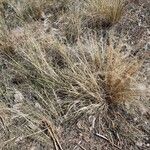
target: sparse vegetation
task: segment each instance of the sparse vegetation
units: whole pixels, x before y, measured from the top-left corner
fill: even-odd
[[[146,123],[149,116],[148,109],[140,99],[144,99],[148,103],[145,97],[149,97],[149,92],[142,81],[140,74],[145,62],[144,57],[135,56],[128,48],[124,50],[124,45],[125,40],[119,40],[115,39],[111,32],[105,37],[97,33],[103,30],[109,33],[109,27],[114,27],[119,21],[123,15],[124,7],[124,0],[95,0],[77,1],[67,0],[63,1],[59,0],[42,0],[35,1],[24,0],[20,1],[14,0],[2,0],[0,10],[1,10],[0,29],[0,119],[0,148],[5,150],[14,149],[18,150],[32,149],[45,149],[68,150],[80,148],[83,149],[104,149],[104,145],[108,149],[121,149],[125,150],[130,149],[137,149],[141,148],[138,142],[148,141],[149,127]],[[147,142],[145,142],[143,148],[148,148]],[[140,116],[140,121],[134,120]]]

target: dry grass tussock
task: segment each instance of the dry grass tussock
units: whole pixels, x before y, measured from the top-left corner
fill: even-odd
[[[25,27],[19,30],[11,31],[7,37],[11,42],[13,48],[16,54],[17,58],[13,58],[10,54],[6,53],[11,59],[10,63],[16,72],[20,74],[26,79],[27,90],[30,94],[31,90],[36,96],[36,101],[31,102],[25,99],[23,103],[15,104],[11,109],[5,104],[1,105],[1,111],[4,112],[1,116],[2,120],[6,120],[4,115],[9,115],[6,118],[13,119],[23,118],[30,130],[29,130],[24,127],[19,128],[20,133],[9,134],[8,132],[10,141],[6,141],[2,146],[6,146],[7,145],[15,147],[14,142],[23,141],[16,138],[19,137],[24,139],[29,138],[34,138],[44,143],[50,147],[48,140],[52,137],[56,147],[61,147],[56,132],[48,126],[52,124],[61,124],[69,120],[74,122],[80,116],[84,114],[101,114],[101,115],[109,118],[108,112],[115,110],[115,106],[128,101],[133,101],[139,94],[136,88],[137,81],[135,77],[140,69],[142,63],[137,58],[127,58],[124,54],[120,52],[120,48],[119,44],[116,49],[112,44],[104,49],[99,41],[92,34],[88,38],[82,37],[80,39],[75,46],[71,46],[68,44],[64,44],[60,41],[59,41],[51,34],[43,32],[34,24]],[[9,127],[4,128],[12,130],[13,123]],[[18,136],[10,138],[14,134]],[[14,132],[17,130],[13,127]],[[43,124],[44,119],[44,126]]]
[[[29,22],[37,20],[45,19],[45,14],[50,14],[53,21],[55,20],[58,24],[57,19],[59,19],[64,15],[68,18],[68,17],[71,19],[69,23],[74,25],[72,31],[69,27],[70,35],[73,30],[75,26],[77,23],[82,24],[82,28],[86,27],[94,29],[103,28],[108,28],[117,23],[121,18],[123,14],[124,5],[124,1],[122,0],[95,0],[79,1],[75,2],[71,0],[64,0],[66,1],[58,0],[45,0],[39,1],[41,0],[33,1],[26,0],[18,1],[10,0],[4,1],[2,0],[1,4],[2,8],[2,12],[3,16],[7,18],[7,24],[9,24],[10,28],[23,25],[25,22]],[[11,12],[11,15],[7,15],[7,14],[10,8]],[[75,22],[75,24],[72,24]]]
[[[87,0],[87,3],[85,3],[85,17],[86,15],[85,24],[88,26],[92,28],[99,28],[101,25],[104,28],[108,28],[117,23],[121,18],[123,14],[124,2],[123,0]]]
[[[38,31],[30,25],[23,29],[13,32],[9,35],[9,39],[12,39],[11,42],[13,46],[14,50],[24,61],[20,62],[15,62],[16,60],[13,61],[15,67],[19,69],[18,72],[20,72],[27,77],[31,76],[32,80],[36,80],[35,82],[45,88],[47,93],[51,91],[55,93],[53,98],[56,98],[58,96],[63,106],[66,102],[69,108],[65,108],[63,114],[67,115],[69,110],[70,111],[77,106],[74,104],[78,104],[76,110],[89,110],[89,106],[93,104],[97,106],[103,104],[120,103],[134,99],[134,96],[137,96],[136,87],[136,80],[135,76],[140,68],[142,63],[141,61],[135,58],[127,58],[124,54],[120,52],[120,48],[119,44],[116,49],[111,45],[103,49],[100,42],[94,37],[90,36],[90,39],[86,38],[81,38],[79,42],[74,46],[67,45],[59,41],[50,34],[42,33],[38,27]],[[33,76],[29,69],[32,68]],[[30,83],[33,88],[33,83]]]

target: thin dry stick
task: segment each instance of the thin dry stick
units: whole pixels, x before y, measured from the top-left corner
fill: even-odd
[[[87,150],[82,146],[80,145],[81,143],[81,141],[79,141],[76,146],[75,146],[73,150],[74,150],[78,147],[79,147],[83,150]]]
[[[87,150],[82,146],[80,145],[81,141],[77,144],[82,150]]]
[[[54,145],[56,150],[63,150],[63,149],[60,143],[59,142],[58,138],[54,132],[52,125],[45,119],[45,120],[42,121],[42,122],[47,129],[48,131],[48,136],[49,136],[53,139]]]
[[[1,122],[5,133],[8,138],[9,138],[10,134],[9,127],[8,129],[7,124],[6,126],[3,118],[3,117],[0,116],[0,122]]]
[[[109,139],[102,135],[97,133],[95,133],[96,136],[105,140],[111,144],[113,146],[119,149],[120,150],[122,149],[116,145],[117,144],[112,143]]]

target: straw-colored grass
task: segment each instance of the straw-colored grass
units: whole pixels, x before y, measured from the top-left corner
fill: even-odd
[[[132,100],[137,95],[135,86],[136,80],[134,76],[138,71],[141,66],[141,62],[134,58],[126,58],[120,51],[119,45],[114,50],[113,45],[108,46],[104,50],[96,38],[92,38],[88,39],[84,38],[77,42],[76,46],[71,47],[62,43],[55,38],[49,34],[40,31],[40,35],[38,30],[33,34],[31,25],[22,30],[12,34],[13,40],[12,42],[14,47],[24,61],[30,64],[31,69],[38,75],[35,79],[38,84],[48,88],[52,92],[59,93],[58,96],[63,97],[65,103],[73,104],[77,102],[82,105],[77,109],[82,109],[82,107],[87,106],[93,104],[109,104],[118,102],[119,103]],[[28,76],[31,76],[25,65],[18,62],[17,64],[19,68],[24,70],[17,70],[20,72]]]
[[[87,0],[87,2],[85,4],[85,25],[92,28],[100,28],[100,27],[104,28],[108,28],[117,23],[121,18],[123,14],[123,7],[124,5],[123,0]]]

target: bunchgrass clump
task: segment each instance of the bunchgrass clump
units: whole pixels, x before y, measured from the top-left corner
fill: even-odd
[[[116,106],[120,106],[123,102],[132,101],[139,95],[136,85],[137,84],[136,77],[141,66],[141,62],[135,58],[127,58],[120,50],[119,44],[115,49],[112,43],[104,49],[101,44],[94,35],[90,35],[86,38],[80,37],[80,40],[74,45],[65,44],[55,38],[55,37],[48,33],[42,32],[38,29],[31,26],[27,26],[17,32],[10,33],[11,42],[19,58],[17,60],[10,56],[11,60],[10,64],[14,68],[15,72],[13,73],[18,73],[26,79],[26,88],[24,88],[25,92],[32,95],[30,100],[24,98],[24,102],[16,103],[12,106],[7,107],[3,101],[0,110],[7,112],[10,119],[15,122],[19,119],[23,120],[25,126],[17,127],[20,131],[19,135],[13,124],[9,124],[9,129],[14,131],[14,134],[8,134],[12,139],[2,145],[4,147],[8,146],[15,147],[14,143],[19,143],[27,138],[31,143],[33,139],[37,142],[41,142],[49,147],[53,145],[56,147],[62,147],[58,139],[59,131],[57,128],[65,123],[73,123],[79,119],[84,114],[93,115],[98,113],[105,123],[106,118],[116,120],[113,124],[118,125],[117,111]],[[111,122],[106,121],[110,129],[112,128]],[[48,141],[51,139],[56,142],[53,144]],[[127,132],[132,134],[136,131],[131,132],[132,128]],[[7,129],[7,125],[3,127]],[[13,139],[13,135],[17,136]],[[122,130],[119,132],[125,133]],[[2,115],[3,121],[5,119]]]
[[[123,7],[124,5],[123,0],[87,0],[85,4],[85,24],[87,27],[94,28],[108,28],[117,23],[121,18],[123,14]]]
[[[30,67],[34,70],[36,77],[31,77],[33,82],[31,86],[34,87],[33,80],[38,84],[47,89],[47,93],[55,92],[58,97],[60,97],[61,103],[64,110],[64,103],[65,105],[65,109],[63,113],[66,115],[67,111],[73,109],[72,107],[78,102],[78,108],[74,108],[77,112],[84,107],[85,110],[89,105],[98,104],[106,104],[111,105],[111,103],[120,103],[131,100],[137,95],[135,86],[136,80],[134,77],[138,71],[141,66],[141,62],[135,58],[126,58],[120,51],[120,47],[114,48],[113,49],[113,45],[108,46],[104,50],[101,45],[96,38],[80,38],[76,45],[71,47],[68,45],[64,44],[59,41],[54,37],[49,34],[40,32],[38,35],[38,30],[33,34],[31,27],[27,27],[18,38],[14,33],[13,36],[13,43],[15,48],[18,53],[22,58],[24,63],[29,63],[28,68],[26,68],[26,65],[21,62],[16,64],[20,69],[23,68],[23,70],[18,70],[25,75],[32,76],[32,73],[27,72]],[[68,106],[66,108],[66,102]]]

